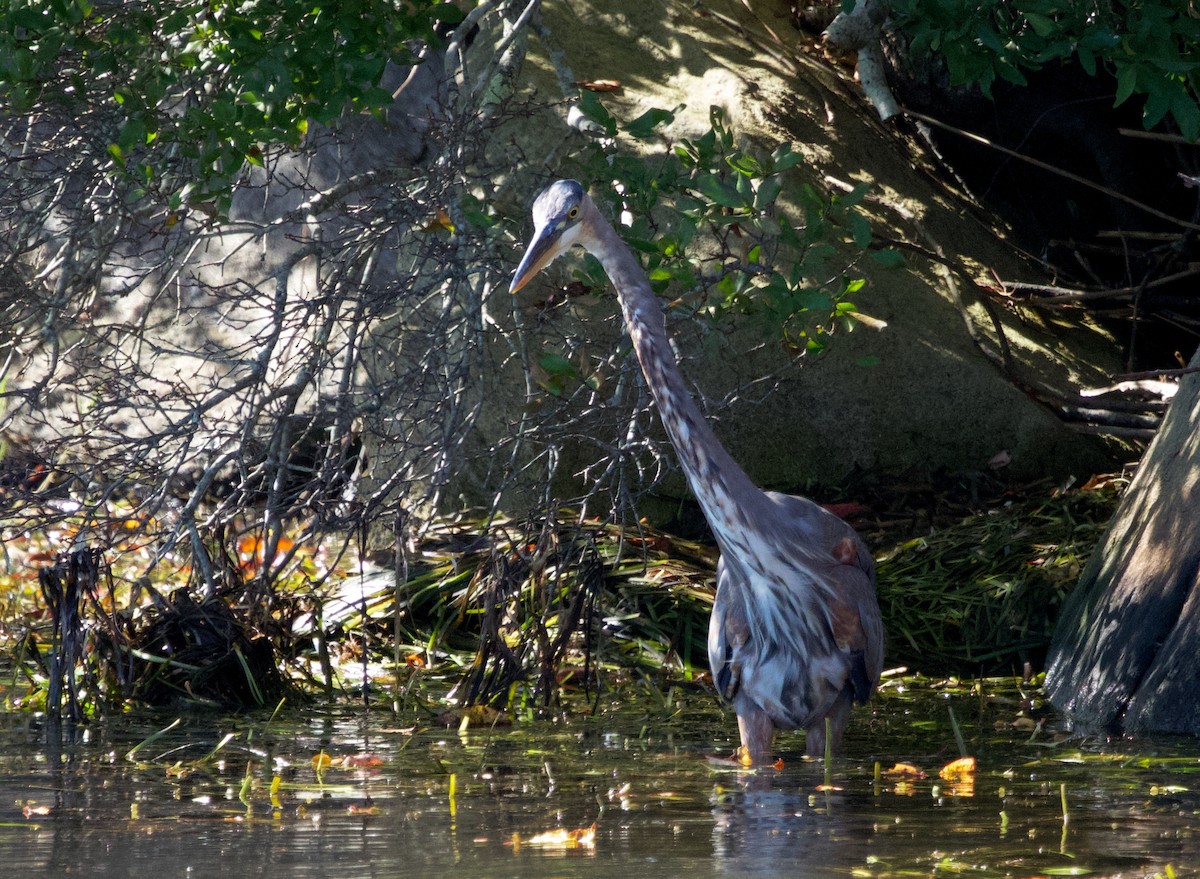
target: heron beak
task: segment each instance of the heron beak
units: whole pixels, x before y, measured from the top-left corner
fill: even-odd
[[[555,259],[562,251],[559,225],[549,224],[538,231],[528,247],[515,273],[510,286],[510,293],[515,294],[521,289],[543,268]]]

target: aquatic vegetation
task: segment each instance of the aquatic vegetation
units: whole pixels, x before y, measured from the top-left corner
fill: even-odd
[[[159,704],[181,701],[220,706],[271,706],[282,696],[355,694],[413,717],[434,718],[457,706],[488,705],[510,719],[531,718],[580,694],[589,712],[600,711],[606,692],[639,690],[655,704],[657,716],[669,719],[689,692],[708,692],[705,648],[716,552],[710,546],[656,531],[643,522],[630,529],[556,510],[521,520],[442,522],[400,559],[365,554],[350,539],[312,546],[284,536],[275,550],[286,555],[268,587],[263,585],[264,548],[251,537],[235,535],[208,550],[223,587],[211,595],[195,589],[191,557],[164,552],[150,579],[133,576],[155,549],[138,529],[117,529],[107,550],[91,550],[98,570],[80,599],[80,635],[70,667],[78,667],[85,714],[118,709],[130,699]],[[932,672],[1035,671],[1058,610],[1116,502],[1119,486],[1100,484],[1064,491],[1030,491],[912,538],[860,523],[879,552],[880,596],[889,637],[889,663]],[[9,535],[0,592],[6,613],[0,636],[15,670],[4,697],[10,706],[45,707],[55,681],[66,683],[65,670],[50,663],[60,644],[36,579],[70,559],[53,552],[70,534]],[[457,727],[463,715],[442,720]]]
[[[344,705],[239,715],[133,712],[96,721],[91,735],[53,745],[64,759],[45,760],[48,742],[26,714],[0,714],[0,798],[10,804],[0,831],[0,846],[30,879],[61,874],[64,863],[87,863],[99,872],[216,871],[233,853],[258,855],[255,864],[317,876],[367,862],[378,873],[412,875],[574,875],[569,860],[587,859],[588,875],[620,876],[651,867],[657,875],[844,875],[866,877],[936,876],[966,872],[984,879],[1044,876],[1196,876],[1195,785],[1200,759],[1194,740],[1101,741],[1044,730],[1033,739],[1012,721],[1019,715],[1045,716],[1025,685],[1013,678],[931,680],[893,677],[880,693],[868,723],[851,728],[844,757],[826,763],[804,760],[802,735],[785,736],[780,765],[746,770],[710,755],[733,750],[728,718],[708,696],[688,693],[675,701],[676,721],[662,723],[647,693],[602,700],[591,715],[581,694],[568,695],[556,716],[508,726],[396,726],[390,714]],[[961,760],[959,739],[974,761]]]
[[[1039,669],[1061,606],[1116,508],[1122,486],[1110,480],[1080,489],[1051,492],[1027,499],[1014,499],[962,519],[959,523],[897,544],[878,557],[879,595],[887,630],[889,662],[932,671],[1021,670],[1026,662]]]

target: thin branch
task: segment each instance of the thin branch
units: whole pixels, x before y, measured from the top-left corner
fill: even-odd
[[[1005,155],[1067,179],[1129,205],[1145,213],[1184,229],[1200,232],[1200,225],[1181,219],[1086,178],[1003,146],[980,135],[951,125],[911,109],[904,108],[904,115],[978,143]]]

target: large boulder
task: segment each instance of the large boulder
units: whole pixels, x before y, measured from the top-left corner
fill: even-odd
[[[506,32],[487,11],[447,55],[468,62],[392,71],[397,103],[386,120],[361,117],[313,134],[307,151],[273,151],[234,196],[229,223],[216,223],[206,205],[148,208],[110,185],[103,132],[59,122],[5,121],[5,147],[45,143],[39,155],[5,165],[3,183],[22,220],[0,238],[36,295],[14,313],[14,353],[3,379],[12,402],[0,427],[65,470],[68,458],[99,461],[86,481],[123,480],[153,494],[156,511],[179,483],[194,494],[183,515],[194,516],[201,489],[241,480],[242,498],[284,509],[296,498],[335,525],[362,512],[400,522],[404,509],[491,504],[513,507],[583,494],[599,484],[625,496],[644,488],[670,459],[626,352],[614,299],[596,291],[549,310],[508,295],[504,278],[518,260],[535,191],[565,170],[555,163],[588,137],[568,121],[573,79],[619,79],[610,107],[628,119],[652,107],[680,108],[665,137],[697,136],[717,105],[740,141],[764,151],[791,142],[807,161],[790,173],[780,203],[793,208],[804,183],[830,192],[868,183],[867,211],[877,235],[913,244],[905,269],[887,269],[863,257],[851,269],[868,281],[853,301],[885,328],[838,332],[825,356],[798,361],[769,331],[735,322],[716,326],[671,315],[681,354],[723,441],[761,484],[783,490],[841,481],[854,470],[883,475],[979,472],[1001,455],[1017,478],[1087,472],[1107,463],[1099,440],[1070,428],[1047,403],[1116,371],[1113,347],[1103,332],[1083,321],[1061,321],[988,292],[996,280],[1037,276],[984,213],[929,170],[913,141],[880,124],[851,81],[809,58],[784,4],[719,0],[703,7],[545,2],[540,29],[509,21],[516,37],[495,53]],[[556,398],[530,378],[538,350],[565,342],[612,366],[609,383],[593,392]],[[470,198],[485,200],[495,225],[462,223]],[[514,112],[494,112],[507,87],[518,94]],[[682,498],[682,480],[667,476],[664,492]]]
[[[838,333],[822,357],[800,361],[763,331],[748,327],[714,329],[690,320],[671,318],[685,369],[701,390],[720,437],[759,483],[784,489],[842,480],[854,470],[886,475],[984,471],[998,455],[1018,478],[1088,472],[1108,463],[1102,445],[1066,424],[1046,402],[1118,371],[1114,347],[1105,332],[1084,320],[1062,321],[995,296],[993,280],[1036,277],[1036,273],[990,216],[930,170],[915,141],[880,123],[852,82],[808,58],[803,36],[791,26],[788,3],[728,3],[664,9],[652,4],[620,3],[620,11],[553,3],[543,6],[544,40],[531,40],[523,77],[532,95],[556,98],[564,79],[621,81],[622,92],[604,97],[613,112],[630,119],[653,107],[680,108],[665,137],[696,137],[708,127],[711,105],[721,108],[738,138],[765,151],[789,142],[808,160],[790,176],[781,201],[805,182],[836,193],[863,181],[871,187],[865,207],[877,236],[908,242],[936,258],[910,254],[907,267],[891,270],[864,258],[853,268],[869,282],[853,299],[860,310],[888,326]],[[619,321],[613,299],[586,297],[540,315],[545,340],[596,338],[598,326]],[[553,106],[516,130],[514,155],[551,158],[578,134],[566,123],[567,109]],[[600,451],[585,440],[568,456],[562,471],[580,473]],[[527,200],[557,172],[551,159],[533,170],[521,196]],[[508,430],[511,422],[501,417],[483,420],[493,430]]]

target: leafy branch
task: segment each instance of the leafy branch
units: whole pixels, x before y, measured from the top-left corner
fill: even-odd
[[[820,353],[837,323],[853,320],[859,309],[847,298],[865,285],[853,268],[858,256],[872,245],[870,224],[858,208],[867,191],[865,184],[848,193],[823,192],[812,184],[789,185],[785,193],[785,173],[802,163],[803,156],[784,143],[765,156],[738,146],[720,108],[710,109],[710,128],[696,139],[682,138],[663,154],[642,158],[616,147],[619,135],[645,141],[659,136],[659,128],[673,120],[674,112],[654,108],[621,126],[592,94],[584,92],[580,107],[607,137],[585,149],[577,159],[580,178],[605,181],[597,193],[623,221],[623,237],[640,256],[656,292],[681,291],[672,304],[685,305],[714,321],[731,311],[752,317],[769,333],[779,333],[796,353]],[[606,283],[601,265],[589,257],[580,279],[590,286],[601,287]],[[903,262],[898,251],[882,250],[872,255],[886,266]]]
[[[421,60],[417,46],[439,44],[437,25],[460,22],[462,14],[454,5],[436,0],[364,0],[300,4],[195,0],[166,4],[94,4],[89,0],[0,0],[0,97],[12,115],[56,111],[90,129],[96,150],[108,153],[111,170],[135,181],[135,197],[150,196],[176,210],[185,205],[206,205],[209,212],[224,215],[229,207],[231,181],[248,165],[261,167],[271,146],[299,147],[311,124],[333,125],[346,114],[381,114],[393,101],[393,93],[381,85],[388,64],[415,65]]]
[[[1200,19],[1184,4],[1162,0],[1158,2],[1051,0],[891,0],[890,9],[894,25],[909,37],[913,54],[939,54],[945,61],[953,85],[978,84],[986,95],[997,80],[1026,85],[1026,72],[1036,71],[1056,61],[1074,58],[1090,76],[1102,69],[1108,69],[1116,78],[1115,105],[1119,106],[1135,96],[1144,96],[1143,123],[1148,130],[1170,118],[1189,142],[1200,138]]]

